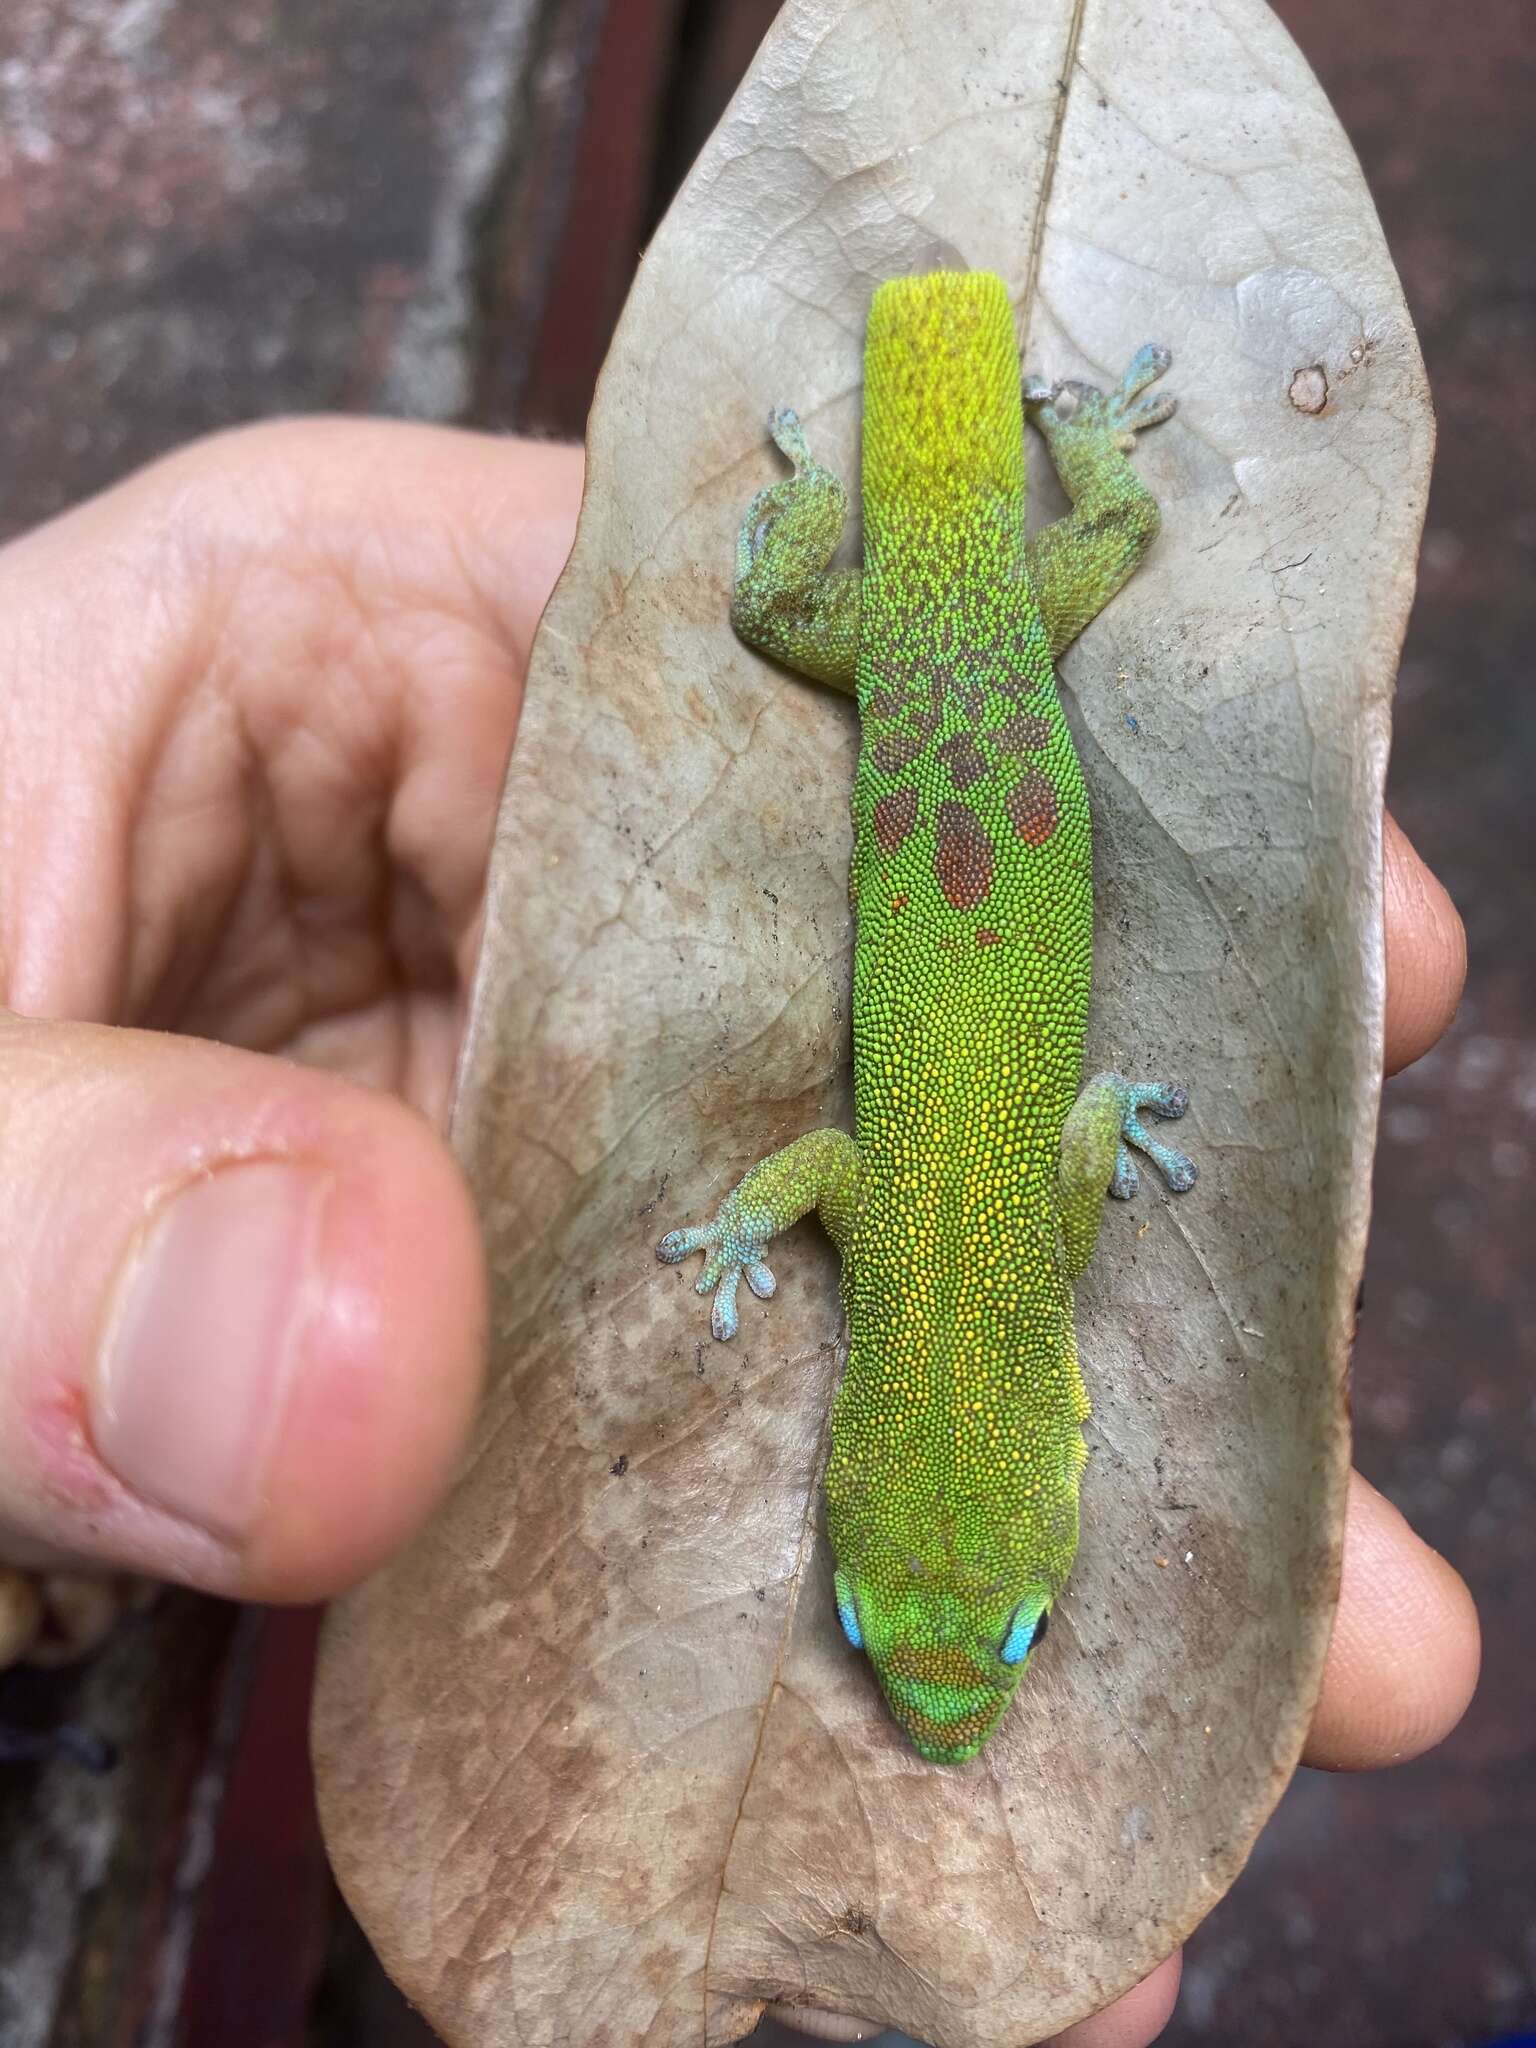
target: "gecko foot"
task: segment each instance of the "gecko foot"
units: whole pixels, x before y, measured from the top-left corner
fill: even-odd
[[[1130,1200],[1138,1191],[1140,1176],[1130,1148],[1134,1147],[1154,1161],[1171,1192],[1185,1193],[1195,1184],[1199,1169],[1187,1155],[1152,1136],[1141,1120],[1140,1111],[1149,1110],[1159,1119],[1172,1120],[1183,1116],[1190,1100],[1186,1089],[1171,1084],[1136,1084],[1111,1073],[1098,1077],[1100,1083],[1114,1089],[1121,1107],[1121,1137],[1109,1191],[1116,1199]]]
[[[756,1298],[767,1300],[775,1293],[776,1281],[764,1258],[768,1236],[767,1219],[746,1209],[731,1196],[712,1225],[674,1230],[657,1244],[657,1256],[663,1263],[677,1264],[694,1252],[703,1251],[708,1255],[695,1289],[700,1295],[713,1292],[710,1329],[717,1341],[729,1341],[738,1330],[737,1292],[742,1278]]]
[[[765,645],[760,633],[739,609],[743,585],[764,572],[764,557],[776,527],[782,529],[776,542],[777,564],[762,596],[769,599],[814,580],[823,570],[839,539],[846,511],[846,494],[838,479],[814,460],[797,412],[787,406],[771,409],[767,423],[771,439],[792,466],[793,474],[761,489],[750,503],[738,534],[733,617],[752,645]]]
[[[798,414],[791,407],[782,406],[771,408],[768,417],[768,427],[771,439],[792,464],[797,475],[806,469],[815,467]]]
[[[1141,394],[1166,373],[1172,359],[1168,349],[1148,343],[1137,351],[1118,385],[1107,397],[1094,385],[1067,379],[1053,385],[1035,377],[1026,378],[1023,396],[1027,412],[1050,442],[1055,435],[1107,434],[1117,448],[1129,453],[1138,433],[1169,418],[1176,410],[1177,399],[1165,393],[1144,399]]]
[[[741,1279],[756,1297],[766,1300],[775,1293],[775,1278],[764,1257],[773,1236],[815,1209],[840,1247],[851,1236],[860,1174],[859,1154],[850,1134],[831,1126],[807,1133],[758,1161],[724,1200],[713,1223],[672,1231],[660,1241],[656,1253],[663,1263],[676,1264],[696,1251],[707,1255],[696,1291],[714,1296],[710,1324],[716,1340],[728,1341],[738,1330],[737,1295]]]

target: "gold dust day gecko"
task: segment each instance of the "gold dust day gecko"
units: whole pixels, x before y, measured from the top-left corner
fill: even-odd
[[[657,1249],[668,1264],[702,1250],[716,1338],[735,1334],[739,1280],[762,1299],[774,1291],[767,1241],[814,1208],[839,1250],[850,1350],[833,1411],[826,1497],[838,1612],[849,1642],[868,1653],[891,1709],[924,1759],[955,1764],[975,1756],[1001,1717],[1073,1563],[1088,1405],[1074,1339],[1073,1284],[1094,1250],[1104,1195],[1136,1192],[1132,1145],[1152,1158],[1175,1193],[1194,1185],[1194,1163],[1149,1133],[1140,1115],[1181,1116],[1185,1091],[1101,1073],[1081,1087],[1092,956],[1092,852],[1089,803],[1052,663],[1135,570],[1158,529],[1158,507],[1127,459],[1137,432],[1170,416],[1173,399],[1142,396],[1169,365],[1166,351],[1143,346],[1109,397],[1084,384],[1020,385],[1011,305],[1003,281],[987,273],[944,272],[887,282],[874,293],[866,336],[862,457],[863,569],[831,568],[847,509],[842,483],[814,461],[794,413],[775,412],[769,429],[795,473],[755,497],[740,528],[731,621],[746,643],[857,698],[862,738],[854,786],[854,1135],[833,1127],[805,1135],[751,1169],[708,1226],[672,1231]],[[1025,539],[1024,413],[1038,426],[1072,504],[1069,516]]]

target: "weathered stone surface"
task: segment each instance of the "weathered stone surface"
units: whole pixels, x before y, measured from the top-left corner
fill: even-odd
[[[553,25],[583,9],[582,0],[260,0],[8,0],[0,27],[0,532],[31,523],[187,436],[261,415],[332,408],[454,417],[467,406],[476,305],[475,246],[483,208],[515,169],[528,63]],[[545,282],[539,261],[526,262],[519,289],[536,297]],[[580,65],[570,65],[555,87],[579,106]],[[545,234],[558,234],[558,204]]]
[[[193,1907],[193,1875],[199,1874],[243,1690],[240,1657],[230,1653],[235,1612],[175,1593],[125,1621],[91,1661],[54,1673],[10,1671],[0,1695],[7,1720],[42,1731],[66,1720],[114,1747],[118,1761],[109,1773],[90,1775],[74,1760],[0,1769],[0,2041],[8,2048],[93,2048],[128,2038],[163,2003],[172,2017]]]

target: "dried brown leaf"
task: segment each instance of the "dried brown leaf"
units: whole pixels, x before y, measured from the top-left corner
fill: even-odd
[[[1105,2003],[1162,1958],[1230,1883],[1297,1757],[1331,1620],[1346,1450],[1342,1379],[1365,1227],[1381,1031],[1378,835],[1390,689],[1411,583],[1432,436],[1419,356],[1368,195],[1332,114],[1288,39],[1257,0],[1185,0],[1148,14],[1124,0],[791,0],[645,260],[602,379],[579,543],[541,631],[495,854],[484,960],[454,1132],[482,1203],[495,1281],[494,1382],[461,1483],[424,1538],[335,1615],[315,1719],[323,1808],[339,1875],[389,1968],[449,2041],[465,2048],[730,2041],[775,1999],[867,2014],[949,2048],[1032,2042]],[[1094,1414],[1081,1557],[1045,1653],[981,1761],[948,1771],[908,1751],[833,1618],[816,1483],[841,1337],[832,1255],[808,1227],[784,1242],[775,1301],[747,1304],[738,1341],[715,1346],[688,1274],[655,1265],[661,1230],[706,1215],[751,1160],[847,1107],[849,705],[770,668],[734,641],[726,617],[734,527],[752,491],[779,472],[762,430],[770,402],[794,402],[824,458],[855,474],[861,323],[880,278],[958,258],[1012,280],[1031,370],[1112,378],[1144,339],[1171,344],[1180,413],[1139,451],[1165,515],[1153,558],[1065,663],[1098,820],[1099,916],[1091,1061],[1187,1079],[1202,1182],[1177,1208],[1155,1194],[1109,1216],[1079,1309]],[[1036,501],[1058,505],[1035,448]]]

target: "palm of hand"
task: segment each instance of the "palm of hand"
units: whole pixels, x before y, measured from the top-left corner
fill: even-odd
[[[7,1000],[19,1012],[156,1026],[285,1054],[395,1090],[437,1118],[445,1102],[474,954],[489,837],[534,625],[567,541],[580,470],[573,450],[532,449],[517,468],[480,438],[325,422],[245,431],[191,449],[14,545],[0,559],[0,668],[8,672],[3,732],[8,765],[0,815],[18,865],[4,903]],[[98,550],[82,593],[82,543]]]

